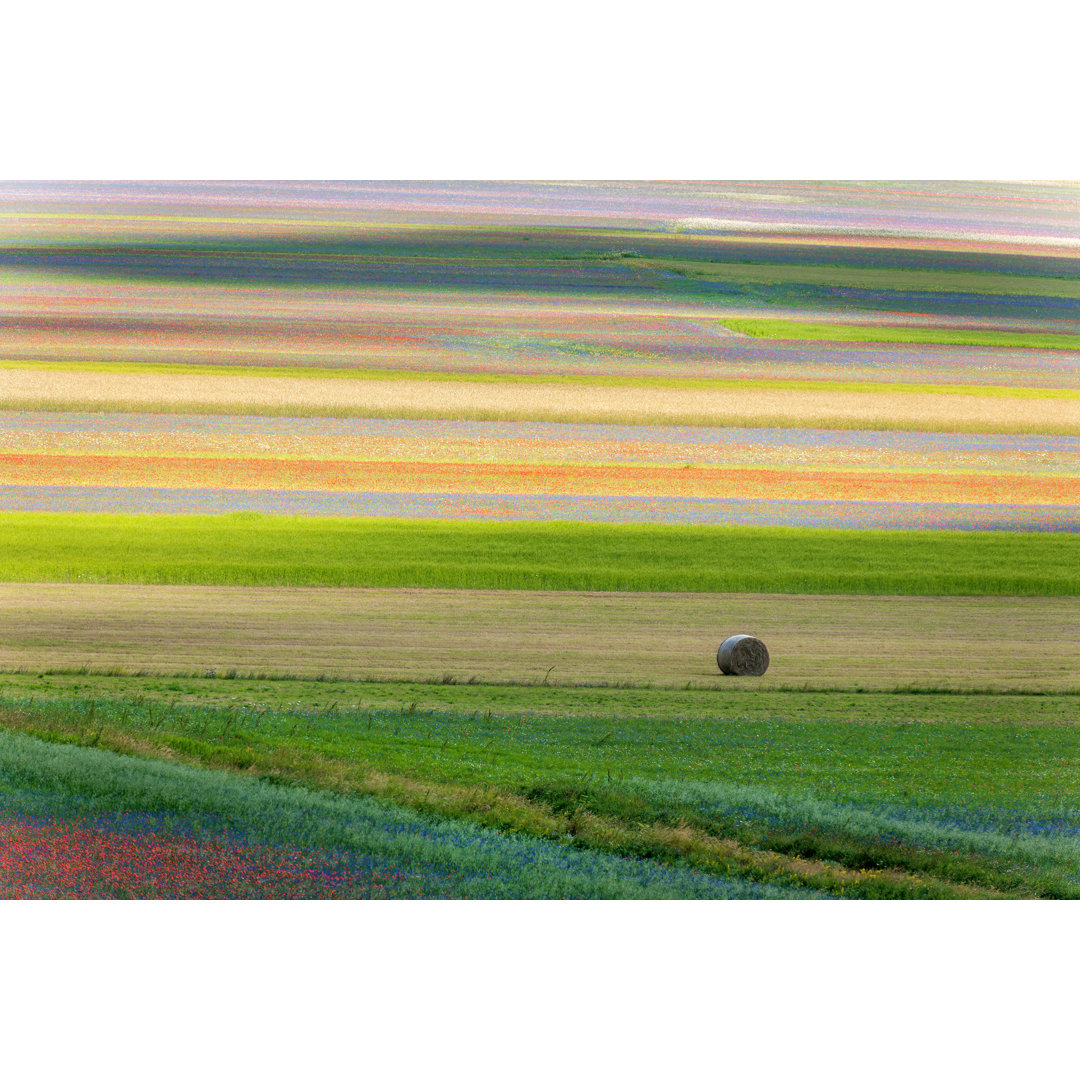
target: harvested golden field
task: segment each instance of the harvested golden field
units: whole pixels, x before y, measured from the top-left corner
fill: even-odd
[[[645,594],[402,589],[14,584],[0,584],[0,600],[6,613],[0,667],[33,671],[78,667],[154,672],[283,673],[363,678],[454,679],[461,681],[631,682],[658,686],[719,685],[748,689],[933,687],[1056,690],[1080,688],[1080,644],[1075,633],[1074,599],[833,596],[757,594]],[[716,669],[715,651],[725,637],[742,631],[762,637],[771,651],[771,668],[762,679],[726,680]]]
[[[305,416],[375,416],[768,427],[865,428],[886,430],[1018,432],[1080,434],[1080,400],[966,394],[817,390],[809,383],[801,389],[715,388],[680,388],[651,385],[607,386],[572,383],[475,382],[460,380],[262,377],[254,376],[9,369],[0,371],[0,408],[212,413],[217,412]]]

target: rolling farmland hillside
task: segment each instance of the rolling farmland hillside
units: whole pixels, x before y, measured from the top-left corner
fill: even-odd
[[[336,897],[501,896],[1080,896],[1080,841],[1074,776],[1080,741],[1080,188],[1059,184],[729,183],[0,185],[0,590],[7,612],[0,653],[0,896],[134,895],[203,895]],[[714,660],[721,639],[742,631],[767,640],[774,664],[760,680],[723,678]],[[131,837],[153,849],[158,869],[137,863]]]

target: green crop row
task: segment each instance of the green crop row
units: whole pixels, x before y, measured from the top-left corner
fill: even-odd
[[[581,590],[1052,596],[1080,594],[1080,535],[1062,533],[842,530],[641,524],[412,521],[389,519],[289,518],[256,515],[118,515],[9,512],[0,515],[0,580],[27,582],[87,582]]]
[[[1008,348],[1056,349],[1080,350],[1080,335],[1064,333],[935,328],[899,326],[883,326],[796,321],[786,319],[722,318],[720,323],[729,329],[752,337],[772,339],[927,344]]]

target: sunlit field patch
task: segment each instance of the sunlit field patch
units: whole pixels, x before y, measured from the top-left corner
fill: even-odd
[[[530,687],[545,684],[683,688],[760,695],[775,689],[917,689],[1059,691],[1080,689],[1080,644],[1073,633],[1076,601],[1071,597],[846,595],[842,593],[580,591],[543,589],[377,588],[128,584],[0,583],[0,606],[6,613],[0,668],[42,675],[44,690],[49,672],[113,672],[219,676],[225,679],[335,676],[343,680],[406,679]],[[763,680],[728,679],[718,669],[716,655],[721,640],[740,627],[766,640],[773,659]],[[1009,626],[1007,648],[1002,643],[1001,626]],[[237,683],[235,695],[251,691]],[[413,568],[422,581],[423,564]]]
[[[1029,333],[987,328],[978,324],[966,327],[939,327],[912,325],[875,326],[864,323],[832,323],[804,322],[793,319],[760,318],[754,319],[735,318],[723,320],[723,325],[735,332],[755,337],[792,341],[901,343],[924,345],[973,346],[1026,349],[1064,349],[1074,353],[1080,346],[1080,335],[1073,333]]]
[[[1074,596],[1080,594],[1079,537],[1067,531],[851,530],[583,522],[404,520],[374,518],[282,517],[250,514],[195,515],[0,513],[0,565],[8,581],[253,585],[395,586],[454,588],[728,592],[849,593],[928,595]]]

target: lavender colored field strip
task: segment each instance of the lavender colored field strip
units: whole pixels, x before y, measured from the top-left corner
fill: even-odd
[[[1064,453],[1080,452],[1080,438],[1067,436],[972,434],[804,429],[732,428],[598,424],[575,424],[534,421],[521,422],[377,418],[290,417],[196,414],[23,412],[5,411],[0,412],[0,432],[113,433],[126,431],[149,434],[181,432],[250,435],[270,438],[281,433],[309,434],[314,437],[382,437],[518,439],[632,440],[664,445],[699,445],[749,443],[762,445],[835,446],[929,449],[951,452],[954,447],[1029,453],[1058,448]]]
[[[646,522],[693,524],[736,524],[822,528],[1001,530],[1029,532],[1080,532],[1080,507],[764,500],[611,496],[486,495],[482,494],[251,491],[120,487],[38,487],[0,486],[1,511],[178,514],[221,514],[252,511],[268,515],[559,521]]]
[[[0,412],[0,452],[77,452],[174,453],[352,458],[357,459],[518,459],[524,461],[660,462],[774,466],[972,471],[1070,476],[1080,474],[1080,438],[1072,436],[938,433],[810,429],[726,428],[442,420],[304,418],[130,413],[104,414]]]
[[[880,245],[881,238],[957,240],[1046,251],[1068,251],[1080,246],[1076,186],[1063,184],[883,183],[766,181],[593,183],[585,182],[371,182],[279,182],[138,184],[122,183],[8,183],[0,187],[0,198],[14,212],[3,231],[18,236],[36,231],[64,235],[91,221],[115,234],[279,233],[296,226],[337,230],[359,224],[404,222],[414,226],[477,223],[533,228],[602,226],[705,237],[763,235],[863,237]]]

